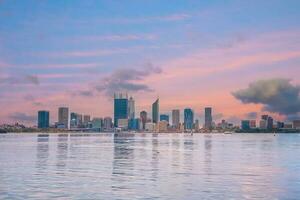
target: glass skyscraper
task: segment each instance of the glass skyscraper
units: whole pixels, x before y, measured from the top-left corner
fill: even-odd
[[[159,99],[157,99],[152,105],[152,119],[153,123],[158,123],[159,119]]]
[[[118,127],[118,120],[121,119],[128,119],[128,100],[127,95],[117,94],[115,94],[114,97],[114,126],[117,127]]]
[[[38,111],[38,128],[49,128],[49,111]]]
[[[204,125],[206,129],[211,129],[212,127],[212,108],[210,107],[206,107],[205,110],[205,125]]]
[[[194,114],[192,109],[188,108],[184,109],[184,126],[185,130],[192,130],[193,128],[194,118]]]

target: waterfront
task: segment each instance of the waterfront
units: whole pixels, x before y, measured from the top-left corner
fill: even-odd
[[[139,134],[123,137],[117,137],[112,134],[67,134],[0,134],[0,199],[141,199],[280,199],[296,199],[300,194],[300,134],[237,134],[226,135],[222,134]]]

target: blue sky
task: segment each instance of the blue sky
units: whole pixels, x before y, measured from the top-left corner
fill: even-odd
[[[70,106],[72,110],[89,113],[99,116],[112,115],[111,100],[103,91],[92,91],[96,84],[106,85],[102,81],[120,70],[134,69],[143,70],[150,66],[161,69],[162,73],[150,73],[138,79],[128,81],[153,87],[145,91],[128,88],[123,88],[140,100],[138,110],[146,109],[150,110],[148,105],[159,95],[167,101],[181,93],[193,93],[196,88],[182,89],[180,82],[190,81],[203,92],[209,93],[207,100],[197,103],[182,98],[178,103],[178,107],[190,106],[200,111],[216,95],[224,95],[225,90],[229,96],[239,86],[246,87],[250,82],[263,78],[284,78],[291,79],[293,84],[298,84],[295,74],[299,72],[299,44],[300,2],[295,0],[249,1],[199,1],[194,0],[180,1],[120,0],[112,1],[17,1],[0,0],[0,106],[5,109],[0,118],[4,122],[13,121],[11,114],[20,113],[33,117],[38,109],[48,109],[53,113],[52,120],[56,118],[56,107],[62,105]],[[235,60],[248,56],[257,58],[259,54],[267,58],[282,57],[271,62],[267,60],[251,62],[245,68],[237,67],[233,70],[226,70],[207,75],[205,71],[214,70],[227,58],[226,53],[231,55],[231,63]],[[222,103],[214,102],[218,111],[222,113],[229,118],[233,114],[222,108]],[[196,68],[189,62],[180,62],[184,60],[198,58]],[[172,108],[162,102],[162,110],[167,113]],[[239,102],[227,97],[232,106],[240,106]],[[100,102],[105,108],[94,109],[94,102]],[[185,69],[185,77],[177,76],[175,72]],[[94,95],[87,96],[77,95],[87,90]],[[86,102],[91,106],[84,106],[75,102]],[[207,54],[215,63],[205,60]],[[266,75],[268,65],[273,73]],[[237,77],[237,83],[232,83],[232,77]],[[254,108],[243,104],[247,108],[244,112]],[[206,98],[198,93],[195,98]],[[230,49],[225,53],[217,53],[225,49]],[[258,113],[261,108],[256,105],[255,109]],[[239,78],[246,72],[245,78]],[[210,83],[206,89],[203,86]]]

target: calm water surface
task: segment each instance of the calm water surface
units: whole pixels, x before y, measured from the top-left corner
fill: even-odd
[[[6,134],[0,136],[0,199],[196,199],[300,199],[300,134],[279,134],[275,136],[271,134],[238,134],[228,135],[216,134],[212,135],[204,134],[185,135],[181,134],[138,134],[128,137],[119,137],[108,134],[87,134],[83,135],[67,134],[52,134],[48,136],[35,134]]]

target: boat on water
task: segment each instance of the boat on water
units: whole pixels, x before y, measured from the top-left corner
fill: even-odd
[[[224,134],[232,134],[234,132],[226,131],[225,130]]]

